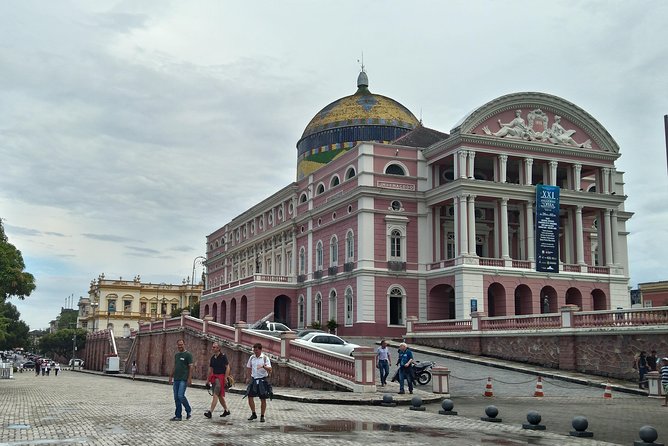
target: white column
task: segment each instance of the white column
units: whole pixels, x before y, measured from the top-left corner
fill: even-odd
[[[572,166],[573,176],[573,190],[578,191],[581,189],[581,173],[582,165],[580,164],[576,164]]]
[[[501,258],[500,247],[500,226],[499,219],[500,221],[499,212],[499,206],[494,206],[493,212],[494,230],[494,235],[495,239],[493,244],[494,248],[494,253],[493,251],[494,258]]]
[[[549,184],[555,186],[557,182],[557,172],[558,162],[554,160],[553,160],[549,162],[550,169]]]
[[[443,257],[442,252],[443,247],[441,245],[441,217],[440,219],[441,211],[441,206],[436,206],[434,207],[430,207],[428,212],[431,217],[430,219],[434,234],[433,238],[434,242],[434,246],[432,248],[433,255],[432,262],[440,261]]]
[[[605,194],[609,194],[610,192],[610,169],[608,168],[603,168],[601,169],[602,179],[602,184],[601,193]]]
[[[613,261],[614,265],[620,265],[622,264],[620,256],[619,247],[619,232],[618,225],[617,210],[611,210],[611,223],[612,239]]]
[[[506,182],[507,170],[507,164],[508,156],[503,154],[498,156],[499,164],[499,182],[504,183]]]
[[[575,230],[576,252],[576,260],[577,264],[581,265],[585,265],[584,258],[583,228],[582,211],[584,206],[577,206],[575,213]]]
[[[475,152],[473,151],[468,151],[468,168],[467,177],[471,179],[474,178],[474,168]]]
[[[532,173],[533,159],[531,158],[525,158],[524,160],[525,172],[525,180],[524,184],[529,185],[533,184],[532,183]]]
[[[476,242],[475,238],[476,234],[475,229],[475,195],[468,195],[468,241],[469,251],[471,255],[476,256]]]
[[[455,247],[454,252],[454,256],[457,257],[461,254],[461,244],[459,238],[459,216],[460,212],[459,205],[459,197],[455,196],[453,199],[454,219],[453,218],[454,228],[454,241]],[[447,234],[446,236],[446,244],[447,242]]]
[[[459,198],[459,232],[458,237],[461,243],[461,254],[465,255],[469,253],[468,238],[467,211],[467,199],[465,195],[461,195]]]
[[[605,209],[604,237],[605,237],[605,266],[611,266],[613,262],[612,243],[611,215],[611,209]]]
[[[526,204],[527,238],[527,243],[528,261],[535,261],[535,250],[534,227],[534,213],[533,204],[530,200]]]
[[[459,178],[466,178],[466,153],[468,153],[464,150],[460,150],[458,153],[459,174]]]
[[[508,199],[503,197],[500,201],[500,211],[501,239],[501,250],[502,258],[506,259],[510,259],[509,252],[508,227]]]
[[[286,256],[286,235],[282,233],[281,238],[281,256],[280,275],[285,276],[286,274],[286,266],[287,261]]]

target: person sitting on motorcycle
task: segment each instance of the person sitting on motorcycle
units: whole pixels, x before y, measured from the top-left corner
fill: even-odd
[[[408,348],[406,343],[400,343],[398,354],[399,356],[397,364],[399,367],[399,381],[400,387],[399,394],[404,394],[404,380],[408,380],[409,394],[413,393],[413,367],[414,360],[412,351]]]

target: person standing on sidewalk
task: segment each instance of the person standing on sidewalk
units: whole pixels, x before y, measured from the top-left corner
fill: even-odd
[[[646,388],[647,383],[645,379],[645,376],[649,370],[645,351],[641,351],[639,355],[635,360],[634,367],[639,373],[639,388],[641,389]]]
[[[662,366],[660,369],[661,382],[663,390],[665,397],[664,403],[662,404],[663,408],[668,406],[668,357],[664,357],[661,361]]]
[[[377,368],[379,369],[381,384],[384,387],[387,383],[387,378],[389,374],[390,357],[390,353],[389,349],[385,340],[382,340],[380,346],[376,352]]]
[[[413,394],[413,372],[412,368],[414,360],[412,351],[408,348],[406,343],[400,343],[398,354],[399,356],[398,362],[399,368],[399,381],[400,387],[399,394],[404,394],[404,380],[408,380],[408,385],[410,394]]]
[[[230,368],[228,359],[225,354],[221,352],[220,346],[216,341],[212,345],[213,354],[210,360],[207,382],[213,386],[213,397],[209,410],[204,413],[205,418],[212,418],[212,412],[214,411],[218,401],[220,402],[224,410],[220,417],[225,417],[231,414],[225,400],[225,388],[226,378],[230,373]],[[215,385],[216,380],[218,380],[218,386]],[[219,394],[215,394],[217,390]]]
[[[251,381],[247,390],[248,400],[249,406],[252,412],[248,420],[251,421],[257,419],[254,397],[259,397],[261,404],[261,411],[260,422],[265,422],[266,402],[266,398],[270,396],[271,390],[267,378],[272,369],[270,360],[266,355],[262,353],[262,346],[259,342],[253,345],[253,355],[251,355],[247,363],[247,368],[249,372]]]
[[[169,377],[169,384],[173,384],[173,392],[175,404],[175,415],[170,421],[182,421],[182,406],[186,410],[186,419],[191,419],[191,407],[185,395],[187,386],[192,385],[192,373],[193,359],[192,354],[185,349],[185,342],[180,338],[177,342],[177,351],[174,357],[174,366]]]
[[[656,350],[652,350],[650,355],[646,358],[647,361],[648,371],[657,371],[657,367],[660,366],[659,361]]]

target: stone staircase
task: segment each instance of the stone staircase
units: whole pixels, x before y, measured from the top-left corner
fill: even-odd
[[[134,338],[115,338],[116,345],[117,349],[117,353],[119,358],[119,370],[124,371],[126,363],[129,359],[129,355],[133,346]]]

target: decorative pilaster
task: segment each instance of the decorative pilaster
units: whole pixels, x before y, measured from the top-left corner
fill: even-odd
[[[500,201],[501,207],[500,205],[501,233],[501,250],[502,258],[506,259],[510,258],[509,254],[508,231],[508,199],[503,197]]]
[[[585,265],[584,258],[584,253],[583,230],[583,223],[582,214],[583,206],[577,206],[575,213],[575,222],[576,260],[577,264],[581,265]]]
[[[475,225],[475,195],[469,195],[467,201],[468,199],[468,238],[469,254],[476,256],[476,242],[475,238],[476,234]]]
[[[602,168],[601,170],[602,182],[601,193],[606,194],[610,194],[610,169],[608,168]]]
[[[611,210],[611,222],[612,240],[612,244],[613,264],[621,266],[621,260],[619,250],[619,239],[618,218],[618,214],[617,210]]]
[[[604,237],[605,243],[604,251],[605,259],[605,265],[610,267],[613,263],[612,248],[612,241],[611,218],[611,209],[605,209]]]
[[[459,199],[459,231],[458,238],[460,239],[461,249],[460,255],[465,255],[469,253],[468,238],[467,210],[467,199],[465,195],[462,195],[458,197]]]
[[[533,204],[530,200],[526,204],[526,218],[527,224],[526,223],[527,254],[528,252],[527,259],[533,263],[535,260],[535,250],[534,227],[534,211]]]

